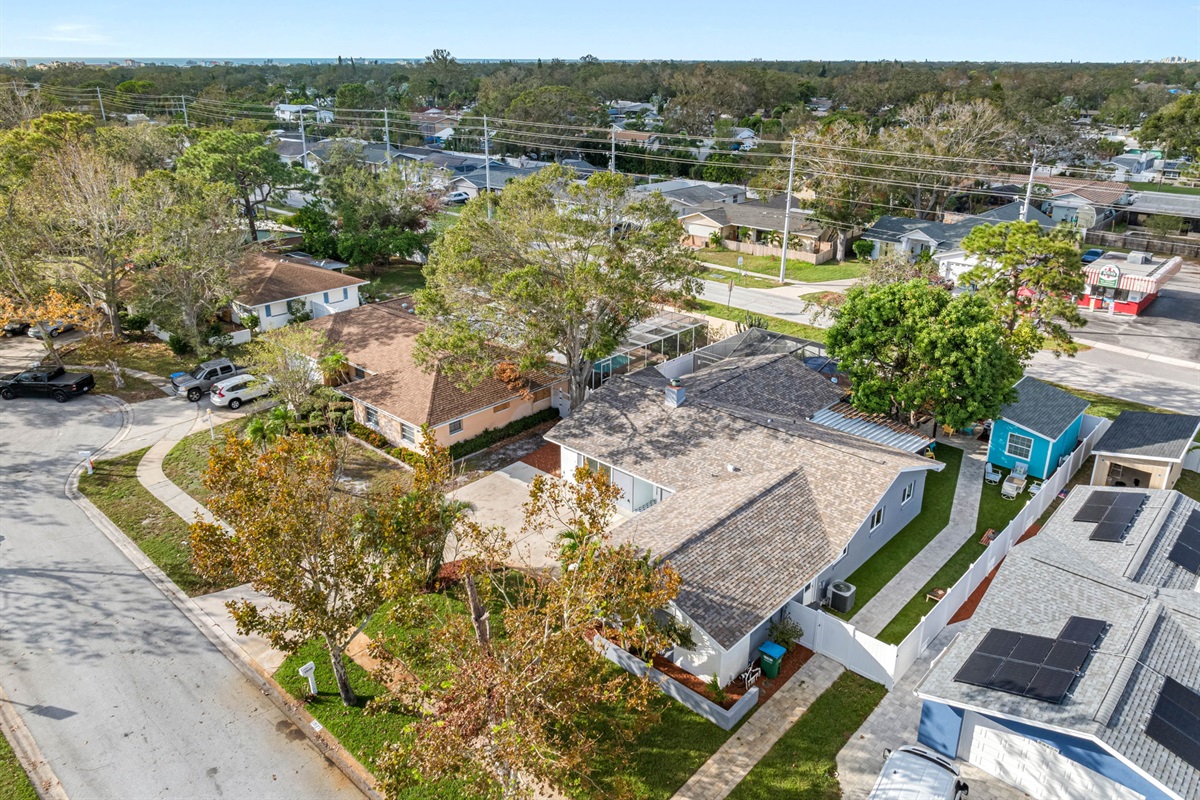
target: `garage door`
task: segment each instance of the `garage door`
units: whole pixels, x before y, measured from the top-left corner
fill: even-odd
[[[1063,756],[1051,746],[996,727],[974,714],[970,714],[970,732],[969,762],[1025,792],[1037,800],[1078,800],[1082,798],[1104,798],[1112,800],[1146,800],[1143,796]]]

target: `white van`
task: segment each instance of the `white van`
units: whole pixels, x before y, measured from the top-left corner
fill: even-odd
[[[936,753],[920,746],[904,746],[888,754],[882,771],[870,795],[868,800],[965,800],[970,792],[967,784],[961,779],[959,770],[951,761]]]

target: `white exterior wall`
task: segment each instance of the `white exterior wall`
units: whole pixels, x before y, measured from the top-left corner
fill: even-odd
[[[359,285],[348,287],[344,287],[346,295],[343,299],[343,288],[333,289],[328,292],[330,302],[325,302],[325,292],[314,293],[297,299],[303,301],[305,308],[312,312],[314,319],[342,311],[354,309],[360,306]],[[293,301],[276,301],[271,303],[250,307],[234,303],[234,312],[240,316],[248,312],[257,314],[260,320],[259,330],[270,330],[281,327],[291,321],[291,316],[288,312],[288,303]],[[269,307],[271,316],[266,313]]]

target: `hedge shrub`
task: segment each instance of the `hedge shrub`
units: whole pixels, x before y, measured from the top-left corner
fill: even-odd
[[[416,468],[423,465],[424,459],[423,455],[416,451],[403,447],[395,447],[386,451],[395,458],[414,468]]]
[[[512,421],[503,427],[486,431],[477,436],[470,439],[452,444],[449,449],[451,458],[455,460],[487,448],[495,444],[532,428],[544,422],[559,418],[559,412],[552,407],[520,419]]]
[[[380,433],[358,422],[354,422],[349,424],[347,428],[348,432],[365,442],[388,453],[390,447],[390,442]]]

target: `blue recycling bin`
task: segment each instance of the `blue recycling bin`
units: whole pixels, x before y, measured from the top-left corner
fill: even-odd
[[[761,655],[761,665],[763,676],[772,679],[778,677],[783,657],[786,653],[786,649],[775,642],[767,641],[761,645],[758,649]]]

